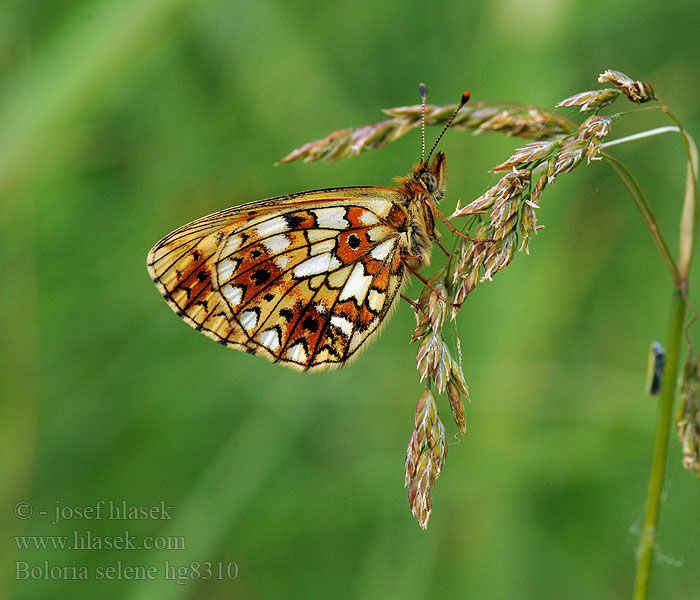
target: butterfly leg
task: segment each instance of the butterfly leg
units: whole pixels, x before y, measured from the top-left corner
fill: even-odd
[[[473,238],[461,232],[454,227],[451,222],[436,206],[428,197],[425,200],[431,208],[440,218],[446,225],[451,232],[456,235],[468,241],[475,243],[492,243],[496,241],[492,239],[481,239]]]
[[[460,306],[450,301],[442,295],[442,293],[438,290],[426,279],[419,273],[407,263],[405,259],[416,258],[409,255],[402,255],[403,262],[404,266],[426,286],[434,292],[440,295],[442,301],[451,306],[456,308],[460,308]]]
[[[407,302],[418,312],[422,314],[423,312],[420,306],[415,302],[402,293],[401,292],[400,297]]]
[[[434,239],[435,242],[445,254],[448,257],[452,256],[451,255],[444,246],[438,239]]]

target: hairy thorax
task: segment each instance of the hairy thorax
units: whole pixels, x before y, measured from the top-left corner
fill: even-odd
[[[406,200],[405,209],[408,217],[405,231],[401,234],[400,243],[404,256],[404,260],[411,268],[418,269],[430,264],[431,253],[433,241],[438,238],[438,233],[435,227],[435,214],[433,207],[444,197],[445,177],[445,153],[439,152],[430,164],[422,163],[415,166],[411,177],[402,178],[398,180],[402,185],[402,191]]]

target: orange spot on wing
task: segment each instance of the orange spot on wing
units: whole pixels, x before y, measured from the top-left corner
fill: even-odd
[[[362,309],[359,316],[357,323],[357,328],[361,331],[365,331],[369,326],[376,316],[369,308],[366,303]]]
[[[284,273],[274,264],[273,260],[266,260],[257,264],[235,276],[231,283],[240,286],[244,286],[245,294],[241,301],[243,306],[256,295],[265,288],[274,287],[279,288],[277,284],[271,285]],[[246,267],[249,264],[244,263]]]
[[[371,244],[367,236],[368,227],[364,227],[363,229],[359,229],[342,232],[338,237],[338,242],[337,257],[345,264],[349,264],[358,260],[361,256],[369,251]]]
[[[350,300],[341,302],[336,305],[333,311],[334,315],[338,316],[343,317],[352,323],[354,323],[359,313],[359,311],[354,302]]]
[[[325,318],[314,309],[310,307],[305,310],[297,321],[287,343],[288,348],[296,343],[300,340],[304,340],[309,356],[311,355],[319,340],[323,332],[325,322]]]
[[[376,275],[371,285],[371,288],[381,291],[385,291],[388,286],[391,269],[391,264],[387,263],[382,267]]]
[[[382,262],[374,259],[368,256],[366,256],[361,259],[363,263],[365,271],[368,275],[373,275],[377,274],[380,269]]]
[[[407,216],[401,208],[397,205],[393,205],[389,212],[387,216],[387,220],[389,224],[398,229],[400,227],[405,224],[407,220]]]
[[[366,226],[361,219],[362,215],[368,211],[359,207],[351,206],[346,209],[346,219],[350,224],[352,228],[363,228]]]

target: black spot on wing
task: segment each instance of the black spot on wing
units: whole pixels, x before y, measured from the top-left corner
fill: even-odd
[[[264,268],[260,268],[253,272],[250,277],[258,287],[259,286],[265,284],[269,280],[271,276],[269,271]]]
[[[302,217],[292,214],[287,214],[283,216],[287,226],[290,230],[294,230],[298,228],[304,221]]]
[[[318,321],[309,315],[302,321],[302,327],[306,330],[315,333],[318,329]]]

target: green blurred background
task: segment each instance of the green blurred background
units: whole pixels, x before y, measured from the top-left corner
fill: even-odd
[[[49,2],[6,0],[0,6],[0,182],[2,393],[0,432],[1,598],[630,598],[653,435],[655,401],[643,394],[648,344],[665,338],[670,278],[630,198],[606,164],[577,169],[545,192],[538,220],[545,228],[507,270],[471,295],[457,322],[472,402],[467,408],[468,434],[459,439],[445,397],[438,400],[452,444],[445,468],[436,486],[431,526],[423,533],[410,513],[403,484],[403,461],[418,396],[412,310],[403,302],[382,335],[348,369],[306,376],[219,346],[180,322],[165,305],[146,272],[145,254],[160,237],[192,219],[239,203],[302,190],[343,185],[387,185],[416,161],[420,143],[417,131],[384,149],[334,164],[272,164],[293,148],[344,127],[378,121],[381,108],[417,103],[417,83],[425,80],[432,103],[454,103],[466,87],[475,100],[515,100],[548,106],[573,93],[597,87],[597,74],[612,67],[649,82],[698,139],[700,3],[688,1],[614,1],[596,7],[575,1],[418,2],[107,0]],[[673,437],[652,584],[652,598],[697,599],[700,586],[700,484],[681,468],[679,446]],[[666,135],[614,149],[639,177],[675,252],[685,169],[679,136]],[[443,142],[450,170],[446,210],[478,196],[498,179],[487,172],[521,142],[516,139],[451,132]],[[19,550],[13,536],[83,536],[92,535],[182,536],[187,550]],[[96,506],[98,502],[172,506],[169,520],[54,520],[54,508]],[[165,568],[206,562],[237,565],[236,579],[166,580]],[[42,570],[45,563],[89,570],[88,580],[17,579],[18,562]],[[155,580],[97,580],[97,570],[120,564],[157,568]],[[615,122],[612,138],[667,123],[656,111]],[[17,502],[30,502],[34,512],[27,520],[14,515]]]

